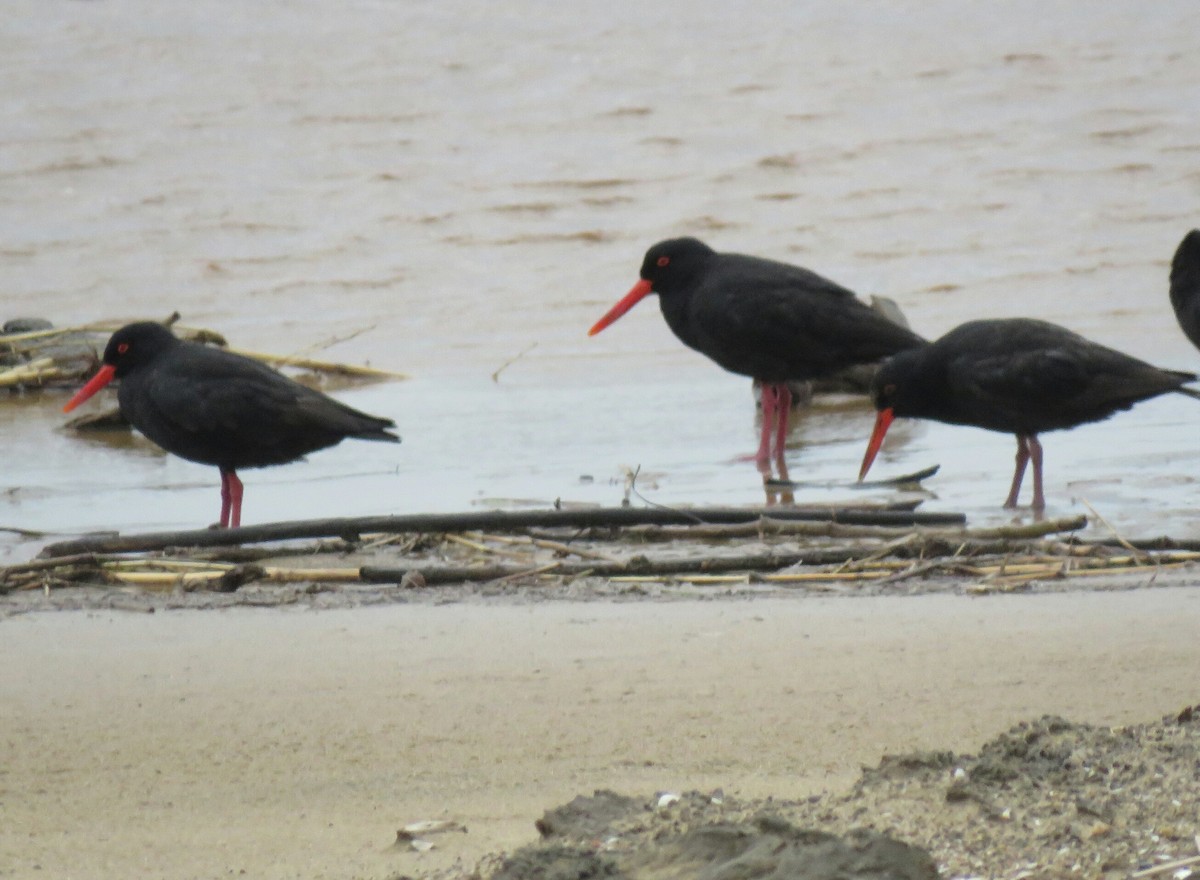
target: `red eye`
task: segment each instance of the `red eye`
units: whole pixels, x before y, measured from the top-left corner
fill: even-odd
[[[117,347],[117,352],[122,355],[127,353],[130,347],[129,343],[120,343]]]
[[[657,259],[656,263],[658,267],[663,267],[667,266],[670,262],[670,257],[666,256],[662,256]]]

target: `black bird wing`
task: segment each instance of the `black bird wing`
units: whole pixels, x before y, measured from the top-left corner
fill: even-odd
[[[875,362],[903,350],[925,344],[919,336],[886,318],[858,300],[852,292],[806,269],[745,257],[710,274],[689,299],[689,329],[695,340],[688,342],[727,369],[769,381],[818,378],[855,364]]]
[[[386,430],[393,422],[364,414],[287,378],[257,361],[213,349],[190,345],[174,350],[165,361],[144,373],[133,373],[124,379],[119,393],[123,412],[136,427],[164,449],[191,460],[233,468],[284,463],[348,437],[395,440]]]
[[[1139,401],[1178,389],[1192,374],[1163,370],[1053,325],[1029,321],[1004,326],[1006,322],[992,322],[1005,331],[987,338],[977,337],[972,345],[963,346],[948,360],[947,381],[963,422],[993,429],[1028,434],[1064,428],[1105,418]]]

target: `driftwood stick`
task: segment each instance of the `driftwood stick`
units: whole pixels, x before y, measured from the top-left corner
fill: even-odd
[[[545,573],[556,572],[561,568],[562,562],[553,562],[534,568],[521,570],[500,578],[495,581],[496,584],[537,576]]]
[[[422,532],[511,531],[529,527],[567,527],[626,526],[644,524],[726,523],[755,522],[763,515],[763,510],[732,508],[698,508],[682,510],[631,507],[576,510],[481,511],[464,513],[319,519],[273,523],[229,529],[209,529],[110,537],[98,536],[53,543],[42,550],[42,557],[94,552],[112,553],[156,551],[173,546],[221,546],[307,538],[338,537],[354,539],[365,533]],[[897,526],[962,524],[966,517],[960,513],[933,513],[929,512],[812,507],[771,509],[770,516],[776,519],[820,521]]]
[[[515,545],[529,545],[542,549],[546,549],[587,559],[594,559],[609,562],[621,562],[618,558],[608,554],[575,546],[556,540],[532,536],[480,535],[480,538]]]
[[[940,465],[933,465],[912,473],[889,478],[865,481],[805,481],[774,479],[766,480],[766,487],[773,488],[850,488],[859,489],[889,487],[899,487],[916,484],[937,474],[940,469]]]
[[[705,573],[762,570],[776,570],[807,561],[806,554],[776,554],[772,553],[723,558],[695,557],[664,560],[653,560],[637,557],[625,563],[581,562],[560,562],[553,564],[553,575],[578,576],[584,573],[599,577],[610,577],[618,575],[643,575]],[[418,564],[405,567],[364,566],[359,570],[362,580],[369,583],[400,583],[410,571],[419,571],[428,585],[475,581],[496,581],[530,575],[536,572],[527,566],[497,565],[461,567],[455,566],[423,567]]]
[[[628,532],[646,540],[721,539],[756,537],[766,535],[787,535],[844,538],[895,538],[897,529],[867,525],[847,525],[836,521],[820,522],[782,520],[770,513],[755,521],[726,525],[696,525],[690,526],[650,525],[630,528]],[[981,540],[1020,540],[1041,537],[1051,534],[1078,530],[1087,526],[1087,518],[1081,515],[1026,524],[976,529],[961,529],[945,528],[915,533],[916,537],[937,537],[947,540],[957,538],[970,541]]]
[[[1101,524],[1111,532],[1113,537],[1120,546],[1136,554],[1140,552],[1127,540],[1121,535],[1118,531],[1107,519],[1097,512],[1093,506],[1085,499],[1080,499],[1084,505],[1096,519]],[[1148,554],[1140,553],[1144,561],[1150,562]]]
[[[479,541],[472,540],[462,535],[449,533],[444,536],[446,541],[464,546],[482,553],[506,557],[526,561],[530,560],[530,551],[523,552],[502,548],[491,547]]]
[[[846,525],[836,522],[791,521],[778,519],[771,514],[756,520],[736,524],[692,525],[656,525],[634,526],[625,530],[628,536],[648,541],[701,540],[720,540],[763,537],[769,535],[844,538],[895,537],[895,527]]]
[[[77,565],[87,565],[94,566],[104,561],[102,556],[92,553],[81,553],[19,563],[0,569],[0,585],[14,578],[40,571],[45,571]]]
[[[987,528],[962,530],[962,536],[975,540],[1008,539],[1027,539],[1065,532],[1076,531],[1087,527],[1089,521],[1085,515],[1046,520],[1024,524]]]
[[[42,358],[37,360],[0,371],[0,388],[28,384],[34,384],[66,376],[66,372],[54,364],[52,358]]]
[[[1124,543],[1111,538],[1080,542],[1080,546],[1087,547],[1124,547],[1128,545],[1138,550],[1169,550],[1200,551],[1200,540],[1192,539],[1175,539],[1165,536],[1151,539],[1129,539]]]
[[[272,354],[227,348],[229,352],[258,360],[273,366],[288,366],[320,372],[368,378],[403,380],[409,378],[406,374],[370,367],[336,363],[304,357]]]
[[[149,588],[191,587],[219,581],[229,573],[229,569],[202,571],[137,571],[110,570],[106,573],[110,579],[117,582]],[[297,569],[277,567],[266,567],[248,573],[241,583],[257,580],[264,580],[276,583],[305,583],[310,582],[333,583],[352,583],[361,581],[360,571],[356,568]]]

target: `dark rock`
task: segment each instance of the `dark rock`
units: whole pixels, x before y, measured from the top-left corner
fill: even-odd
[[[499,870],[492,875],[492,880],[591,880],[595,878],[624,878],[613,860],[584,849],[556,846],[542,848],[534,847],[523,848],[504,860]]]
[[[617,794],[609,790],[596,790],[592,796],[578,796],[566,805],[548,811],[534,824],[543,838],[561,837],[580,839],[607,837],[610,826],[618,820],[648,807],[645,801]]]
[[[53,329],[53,324],[49,320],[38,318],[14,318],[5,322],[0,330],[0,335],[18,334]]]
[[[857,829],[841,837],[818,831],[798,829],[781,820],[765,817],[750,823],[722,823],[694,829],[630,859],[625,869],[631,880],[751,880],[930,880],[940,877],[930,854],[872,830]]]
[[[893,779],[919,775],[931,770],[939,772],[949,769],[956,763],[956,755],[951,751],[924,751],[893,755],[884,755],[876,768],[864,768],[862,776],[863,781],[882,779]]]

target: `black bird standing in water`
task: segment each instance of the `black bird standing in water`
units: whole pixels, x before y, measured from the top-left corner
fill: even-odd
[[[399,443],[399,437],[385,429],[394,427],[393,421],[365,414],[290,379],[258,361],[212,347],[181,340],[162,324],[141,321],[121,328],[108,341],[100,370],[63,408],[69,412],[117,377],[120,381],[118,399],[123,417],[164,450],[190,461],[217,466],[221,475],[221,527],[239,526],[243,487],[236,470],[288,463],[314,451],[335,445],[347,437]]]
[[[880,367],[872,382],[872,399],[878,414],[858,478],[866,476],[894,416],[922,418],[1015,434],[1017,441],[1016,467],[1005,507],[1015,508],[1026,465],[1032,461],[1034,484],[1032,509],[1039,513],[1045,509],[1040,433],[1100,421],[1143,400],[1174,391],[1200,399],[1200,392],[1182,386],[1197,378],[1191,373],[1165,370],[1096,343],[1057,325],[1034,319],[978,320],[960,325],[926,347],[898,354]]]
[[[823,378],[852,365],[876,362],[896,353],[926,345],[924,339],[877,313],[846,289],[806,269],[752,256],[716,252],[698,239],[682,238],[659,242],[646,252],[637,284],[589,330],[589,336],[599,333],[651,292],[659,295],[661,310],[670,328],[680,340],[727,370],[759,380],[762,387],[763,420],[759,447],[755,457],[761,468],[770,458],[773,431],[775,456],[781,462],[792,396],[785,383]]]

